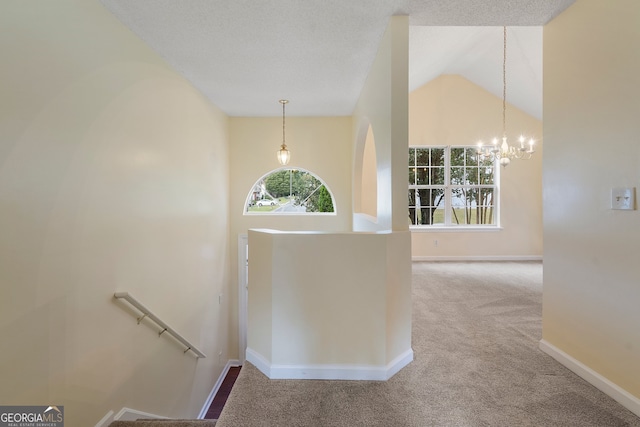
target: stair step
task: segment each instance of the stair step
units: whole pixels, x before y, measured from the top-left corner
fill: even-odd
[[[216,425],[216,420],[188,420],[170,419],[144,420],[131,421],[113,421],[108,427],[212,427]]]

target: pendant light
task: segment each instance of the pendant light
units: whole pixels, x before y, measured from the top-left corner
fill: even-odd
[[[290,101],[282,99],[278,101],[282,104],[282,112],[283,116],[282,123],[283,135],[282,140],[282,144],[280,148],[277,152],[277,158],[280,164],[284,166],[288,164],[291,156],[290,152],[287,148],[285,140],[285,105]]]
[[[503,167],[509,165],[512,159],[530,159],[534,151],[534,141],[531,137],[527,144],[525,136],[521,135],[518,140],[518,147],[508,144],[506,130],[506,66],[507,44],[507,26],[503,27],[503,65],[502,69],[503,73],[502,125],[502,132],[501,145],[498,138],[493,138],[491,146],[483,146],[482,140],[478,142],[477,154],[480,161],[485,160],[493,161],[497,160]]]

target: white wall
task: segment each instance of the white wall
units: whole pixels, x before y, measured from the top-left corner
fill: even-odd
[[[247,358],[271,378],[370,379],[385,380],[412,360],[411,341],[411,293],[409,245],[406,245],[408,232],[358,233],[285,232],[270,230],[249,230],[249,241],[251,253],[249,267],[249,322]]]
[[[333,147],[314,146],[309,142],[322,142],[318,136],[340,131],[332,141],[344,138],[342,125],[351,124],[351,119],[338,122],[334,119],[292,120],[301,136],[303,131],[315,137],[307,141],[296,137],[301,151],[300,166],[318,173],[336,193],[331,182],[348,174],[355,187],[360,187],[365,142],[369,124],[373,128],[377,165],[377,222],[362,223],[360,215],[354,214],[354,230],[380,229],[388,232],[388,239],[374,248],[366,245],[366,239],[376,235],[336,234],[296,236],[298,246],[270,249],[269,243],[260,238],[250,241],[249,271],[249,346],[255,345],[268,365],[283,343],[264,342],[264,336],[275,323],[273,313],[281,313],[277,309],[267,312],[281,302],[271,290],[262,291],[273,283],[286,291],[304,289],[317,292],[323,282],[307,271],[319,262],[327,262],[326,268],[335,275],[328,282],[353,286],[363,297],[370,294],[363,288],[370,281],[363,275],[362,266],[350,258],[368,254],[367,250],[382,250],[385,257],[366,260],[367,268],[378,269],[380,277],[388,286],[382,294],[371,293],[371,298],[379,298],[374,317],[386,325],[384,331],[378,330],[375,339],[390,343],[375,360],[362,359],[364,352],[355,351],[357,358],[337,363],[373,363],[395,358],[402,353],[410,352],[410,238],[406,221],[407,209],[406,185],[407,180],[408,36],[408,17],[392,17],[386,31],[355,110],[353,121],[353,138],[356,142],[336,146],[337,156],[327,156]],[[242,209],[247,192],[256,180],[270,170],[275,142],[265,147],[264,140],[277,140],[275,120],[232,119],[231,123],[233,171],[232,186],[237,185],[234,177],[243,182],[237,195],[232,194],[232,205]],[[258,228],[272,228],[284,230],[324,230],[330,220],[337,224],[350,224],[340,214],[334,219],[327,217],[296,217],[234,216],[234,224],[233,229]],[[335,198],[349,197],[349,214],[353,211],[351,200],[360,196],[351,186],[340,180],[342,184],[335,187],[341,191],[349,189]],[[295,363],[332,363],[324,354],[313,351],[304,359],[296,358]],[[331,306],[331,300],[320,299],[321,316],[331,325],[331,318],[321,308]],[[306,329],[314,333],[325,330],[321,321]],[[354,153],[353,164],[350,155],[340,155],[346,146]],[[326,244],[327,240],[336,252],[328,254]],[[260,309],[255,309],[255,299],[261,297]],[[340,350],[348,352],[341,337]],[[389,304],[387,310],[380,309],[385,300]],[[294,362],[282,358],[278,362],[290,364]],[[294,157],[296,147],[288,144]],[[358,322],[343,327],[357,328]],[[364,336],[373,337],[367,329]],[[327,174],[321,173],[320,168],[326,168]],[[273,257],[264,253],[273,250]],[[315,149],[318,155],[308,155]],[[259,274],[262,269],[268,277]],[[344,251],[346,247],[358,249]]]
[[[610,192],[612,187],[640,187],[640,145],[638,141],[638,118],[640,114],[640,3],[634,0],[607,2],[596,0],[580,0],[544,27],[544,134],[545,146],[544,169],[544,263],[543,337],[545,341],[637,398],[636,413],[640,414],[640,311],[637,306],[640,301],[640,211],[615,211],[610,209]]]
[[[218,304],[218,294],[228,293],[228,218],[227,119],[96,1],[61,0],[53,2],[3,2],[0,6],[0,58],[0,92],[2,96],[0,120],[0,331],[3,341],[0,357],[0,400],[4,405],[53,403],[64,405],[68,426],[92,426],[110,410],[117,411],[124,406],[169,417],[196,417],[228,357],[228,308]],[[112,297],[115,290],[128,291],[203,350],[209,357],[198,360],[145,324],[137,327],[135,317]]]
[[[536,152],[530,160],[513,160],[509,166],[500,168],[500,228],[489,231],[452,231],[442,232],[424,229],[412,231],[412,255],[414,259],[537,258],[542,257],[542,160],[544,143],[542,139],[542,122],[507,104],[507,134],[513,142],[522,133],[537,140]],[[475,145],[479,139],[487,140],[502,133],[502,100],[462,77],[457,75],[443,75],[415,90],[409,96],[409,145]]]
[[[408,229],[407,219],[408,211],[407,189],[408,175],[407,160],[408,142],[408,16],[393,16],[384,35],[354,112],[354,126],[353,131],[355,143],[354,148],[353,181],[361,181],[363,174],[363,163],[366,138],[370,125],[375,141],[377,168],[377,216],[374,221],[367,215],[354,214],[353,231],[376,231],[387,230],[402,231]],[[354,192],[354,197],[361,197],[362,185],[353,185],[358,191]]]

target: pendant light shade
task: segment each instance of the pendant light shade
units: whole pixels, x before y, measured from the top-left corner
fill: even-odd
[[[280,150],[277,151],[277,158],[280,164],[284,166],[288,164],[290,160],[290,153],[285,144],[283,144],[280,149]]]

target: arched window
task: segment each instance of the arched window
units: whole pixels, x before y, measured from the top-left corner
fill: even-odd
[[[335,214],[335,201],[333,195],[323,181],[313,173],[299,168],[282,168],[270,172],[259,179],[252,187],[246,199],[244,213],[249,214]]]

